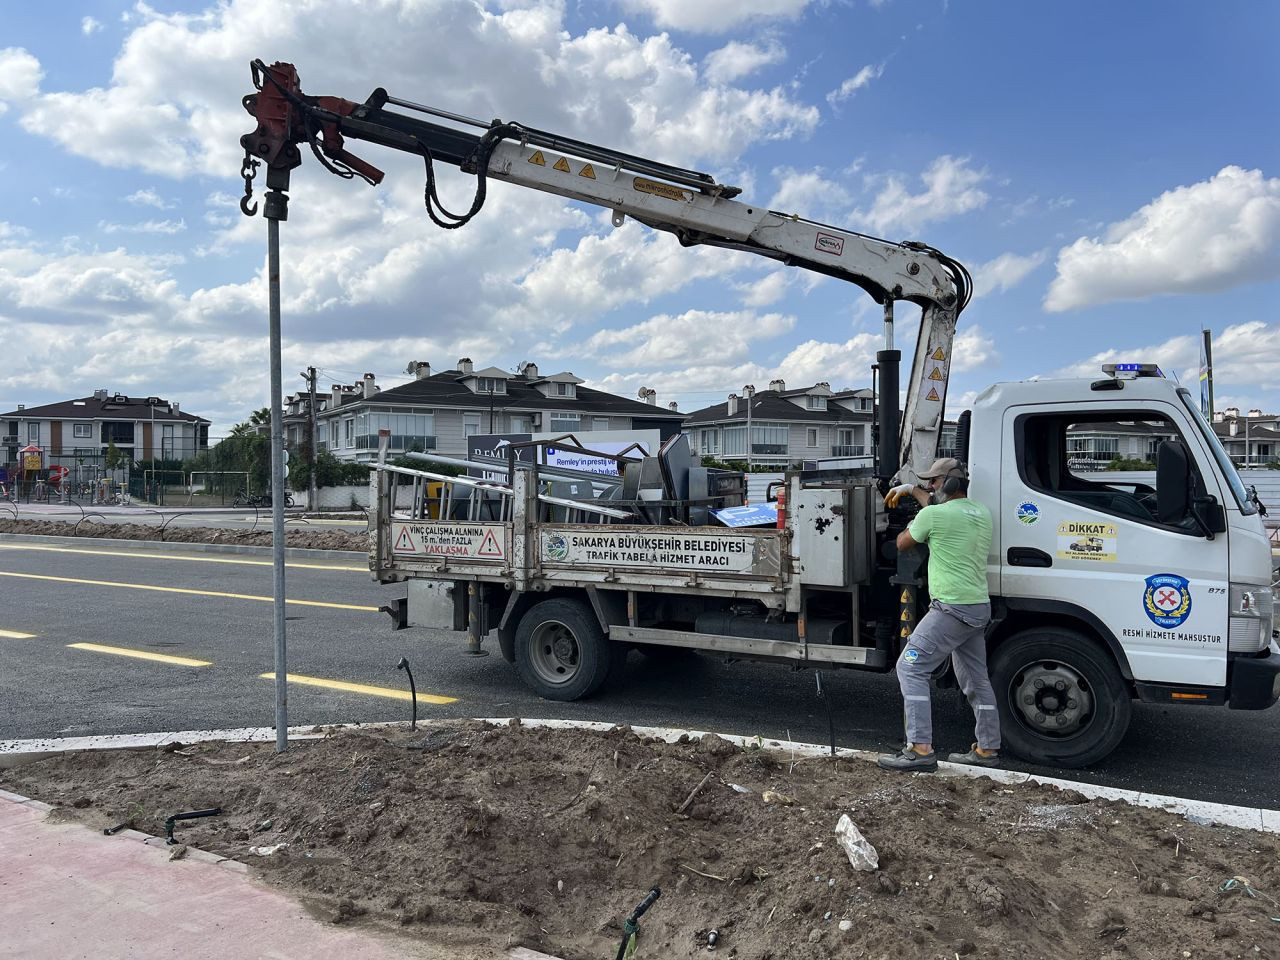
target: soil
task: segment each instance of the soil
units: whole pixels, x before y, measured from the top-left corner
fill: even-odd
[[[0,519],[0,533],[91,538],[107,538],[128,540],[268,546],[272,545],[271,516],[265,515],[255,530],[179,526],[171,524],[161,529],[162,522],[158,516],[150,523],[110,522],[91,515],[77,524],[54,521]],[[368,552],[370,539],[364,530],[309,530],[292,520],[285,532],[286,546],[292,548],[317,549]]]
[[[59,806],[58,814],[101,828],[133,818],[137,829],[160,836],[165,818],[179,811],[221,806],[223,816],[178,823],[182,843],[251,863],[266,880],[288,889],[331,922],[388,925],[421,942],[458,944],[477,959],[518,944],[574,960],[614,957],[625,916],[656,883],[663,896],[641,921],[637,958],[704,957],[712,929],[718,954],[754,960],[850,957],[954,960],[958,958],[1280,958],[1280,845],[1276,835],[1196,824],[1176,816],[1038,785],[1006,786],[989,780],[885,773],[863,759],[793,758],[769,747],[743,749],[712,735],[674,743],[638,736],[627,727],[592,733],[460,720],[426,727],[331,730],[276,755],[273,744],[214,744],[68,754],[0,772],[0,786]],[[878,871],[856,872],[834,837],[840,814],[847,814],[879,852]]]

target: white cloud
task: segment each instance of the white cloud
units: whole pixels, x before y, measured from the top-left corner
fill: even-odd
[[[882,184],[869,210],[856,213],[858,221],[867,225],[871,230],[886,235],[892,232],[913,232],[930,223],[961,215],[984,206],[990,197],[980,187],[989,178],[986,171],[972,168],[968,158],[943,155],[934,160],[920,177],[924,187],[923,192],[913,194],[907,185],[896,175],[881,177]]]
[[[91,16],[85,16],[81,22],[81,30],[83,35],[88,36],[101,30],[103,26],[102,23]]]
[[[990,261],[978,265],[971,270],[974,280],[974,296],[978,297],[998,292],[1005,292],[1020,283],[1026,276],[1045,262],[1048,255],[1047,251],[1039,251],[1028,255],[1020,255],[1012,253],[1004,253]]]
[[[1057,273],[1045,298],[1045,308],[1052,312],[1168,294],[1220,292],[1241,285],[1266,281],[1280,276],[1280,178],[1265,179],[1261,172],[1228,165],[1207,181],[1169,190],[1123,221],[1110,225],[1102,239],[1082,237],[1058,252]]]
[[[778,167],[771,172],[781,186],[770,201],[769,208],[785,213],[795,213],[811,219],[839,221],[841,215],[836,211],[847,210],[853,198],[844,185],[827,177],[824,169],[820,167],[809,170],[799,170],[787,167]]]
[[[979,326],[967,326],[958,332],[953,342],[951,372],[965,372],[994,364],[1000,357],[992,337],[988,336]]]
[[[154,188],[142,188],[125,197],[125,201],[133,205],[154,207],[161,210],[170,209],[176,206],[176,202],[164,199]]]
[[[780,43],[772,42],[764,46],[736,41],[732,41],[704,57],[704,74],[709,82],[716,84],[728,83],[749,75],[766,66],[782,62],[786,56],[786,50]]]
[[[757,281],[736,285],[741,294],[742,303],[748,307],[762,307],[772,305],[783,298],[797,275],[796,271],[789,269],[777,269],[769,272]]]
[[[1238,394],[1251,393],[1254,399],[1247,404],[1254,407],[1265,402],[1258,396],[1266,392],[1277,398],[1276,370],[1280,370],[1280,323],[1253,320],[1231,325],[1213,334],[1213,353],[1216,393],[1225,393],[1225,385]],[[1138,347],[1114,348],[1098,352],[1083,360],[1060,369],[1053,375],[1061,377],[1098,377],[1102,364],[1110,362],[1153,362],[1158,364],[1167,376],[1177,373],[1182,383],[1196,392],[1201,340],[1200,333],[1167,337]]]
[[[624,0],[624,7],[649,14],[658,26],[679,30],[702,33],[723,33],[747,21],[766,18],[797,19],[808,5],[809,0],[699,0],[695,3],[688,0]]]
[[[683,248],[673,237],[630,221],[604,235],[583,236],[575,248],[559,248],[542,258],[520,283],[532,312],[596,315],[628,303],[645,303],[658,296],[671,293],[696,280],[729,275],[757,260],[750,255],[711,247]]]
[[[130,224],[100,221],[98,225],[100,230],[106,234],[125,233],[164,235],[173,235],[187,230],[185,220],[178,220],[153,220]]]
[[[108,87],[42,95],[28,105],[21,122],[30,133],[55,139],[63,148],[107,166],[137,168],[179,179],[201,174],[225,177],[239,166],[239,137],[249,126],[239,100],[249,90],[248,61],[271,50],[295,50],[304,93],[364,98],[372,75],[392,93],[420,100],[431,90],[448,90],[447,109],[472,116],[500,116],[676,163],[731,159],[753,141],[807,135],[820,121],[817,108],[797,102],[786,89],[750,90],[721,86],[705,89],[693,59],[666,35],[639,37],[625,27],[591,29],[577,37],[564,30],[562,5],[549,1],[491,13],[469,0],[388,0],[372,18],[359,6],[337,0],[284,0],[268,5],[232,0],[199,15],[163,15],[139,6],[140,23],[127,38]],[[424,61],[419,40],[425,29],[450,39]],[[376,64],[352,55],[351,50],[377,50]],[[365,146],[367,156],[385,155]]]
[[[625,329],[600,331],[590,337],[583,347],[587,355],[600,358],[604,363],[617,367],[656,367],[681,361],[691,356],[713,356],[724,362],[740,360],[746,356],[753,341],[776,337],[793,329],[796,318],[775,313],[759,315],[751,311],[717,312],[690,310],[678,315],[659,315]]]
[[[0,50],[0,115],[6,111],[10,103],[26,101],[37,95],[43,75],[43,71],[38,60],[24,49],[11,47]]]
[[[867,65],[861,68],[855,75],[844,80],[840,87],[829,92],[826,96],[827,102],[833,107],[853,96],[883,74],[886,64],[881,63],[876,65]]]

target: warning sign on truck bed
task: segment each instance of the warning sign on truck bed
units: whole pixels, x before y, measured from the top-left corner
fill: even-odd
[[[392,554],[406,558],[505,561],[507,557],[505,524],[475,523],[392,522],[391,527]]]

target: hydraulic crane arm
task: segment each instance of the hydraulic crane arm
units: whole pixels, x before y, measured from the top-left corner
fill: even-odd
[[[628,216],[654,229],[670,232],[685,246],[704,244],[745,251],[851,282],[885,306],[887,347],[892,348],[892,303],[903,299],[923,307],[921,333],[907,389],[906,415],[898,444],[885,444],[880,473],[886,480],[905,464],[910,474],[934,456],[940,431],[957,316],[967,303],[971,284],[963,266],[925,244],[892,242],[740,202],[738,188],[717,183],[711,175],[665,164],[512,123],[488,123],[394,98],[379,87],[364,103],[303,95],[293,65],[253,63],[257,93],[244,98],[245,109],[257,119],[257,130],[244,136],[246,196],[241,209],[252,215],[248,202],[254,169],[259,161],[267,165],[269,189],[287,191],[289,171],[302,162],[298,145],[305,142],[328,169],[344,177],[359,176],[376,185],[383,173],[346,151],[344,138],[358,138],[425,158],[428,212],[437,224],[450,229],[464,225],[483,205],[487,177],[609,208],[616,227]],[[433,162],[446,162],[477,176],[477,194],[467,214],[450,214],[436,199]],[[386,110],[388,104],[449,121],[452,126]],[[897,396],[890,397],[887,381],[881,403],[892,405],[892,433],[897,435]]]

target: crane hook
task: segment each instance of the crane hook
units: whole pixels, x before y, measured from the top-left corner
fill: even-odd
[[[251,206],[250,201],[252,197],[252,181],[255,176],[259,161],[251,156],[247,150],[242,166],[241,174],[245,184],[245,192],[240,201],[240,210],[247,216],[255,216],[259,205],[255,202]]]

